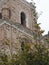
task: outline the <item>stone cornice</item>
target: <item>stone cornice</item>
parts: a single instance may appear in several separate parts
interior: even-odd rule
[[[25,0],[21,0],[21,2],[25,4],[31,8],[35,8],[34,7],[33,3],[31,6],[30,3]]]
[[[16,25],[11,22],[8,20],[0,20],[0,27],[4,24],[6,24],[13,27],[14,28],[19,31],[27,35],[32,38],[33,38],[34,33],[32,32],[34,31],[29,30],[26,28],[27,29],[26,31],[24,27],[24,29],[20,29],[23,28],[21,26],[23,25],[16,24]],[[27,32],[27,30],[28,30],[28,31]],[[29,33],[29,31],[30,31],[30,32]]]

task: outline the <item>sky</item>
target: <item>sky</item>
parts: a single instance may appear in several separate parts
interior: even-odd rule
[[[45,31],[43,35],[47,34],[49,30],[49,0],[33,0],[34,3],[35,1],[36,10],[38,13],[39,18],[38,18],[37,22],[40,23],[41,23],[40,26],[42,30],[46,30]],[[32,0],[26,0],[30,2]]]

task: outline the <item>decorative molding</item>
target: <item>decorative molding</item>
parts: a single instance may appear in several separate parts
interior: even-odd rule
[[[27,33],[23,30],[21,30],[14,25],[11,24],[5,21],[1,23],[0,26],[0,27],[4,24],[6,24],[13,27],[19,31],[33,38],[33,36]]]

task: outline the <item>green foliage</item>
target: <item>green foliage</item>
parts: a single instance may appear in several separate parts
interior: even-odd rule
[[[31,49],[31,45],[29,43],[25,43],[23,47],[24,47],[23,51],[21,48],[21,51],[18,51],[18,54],[14,54],[10,56],[10,59],[8,55],[1,53],[1,50],[0,53],[0,65],[49,65],[49,46],[48,48],[44,45],[41,43],[36,43],[36,42],[32,45],[35,47]]]
[[[39,36],[40,37],[44,31],[45,30],[41,30],[40,25],[40,23],[36,23],[34,24],[35,30],[34,31],[36,32],[37,36]]]
[[[49,42],[49,38],[48,37],[45,39],[48,44]]]
[[[8,58],[9,57],[5,54],[1,54],[0,57],[1,60],[0,65],[9,65]]]

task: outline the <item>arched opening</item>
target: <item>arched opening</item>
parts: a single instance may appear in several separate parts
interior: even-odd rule
[[[11,12],[9,8],[2,8],[2,18],[4,19],[8,18],[9,20],[11,17]]]
[[[21,12],[21,24],[24,26],[26,26],[26,16],[24,12]]]
[[[0,19],[2,19],[2,13],[0,13]]]
[[[24,42],[21,42],[21,49],[23,52],[24,48]]]
[[[11,18],[11,10],[9,10],[9,18]]]

